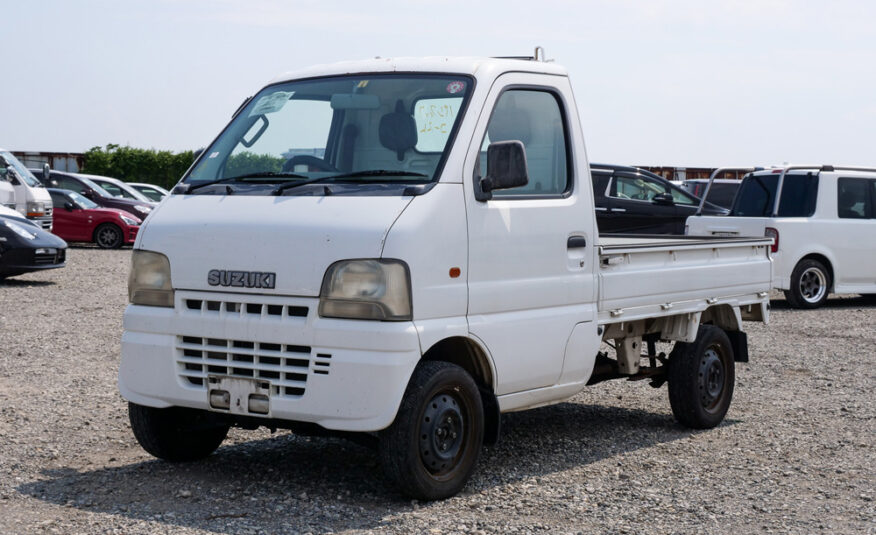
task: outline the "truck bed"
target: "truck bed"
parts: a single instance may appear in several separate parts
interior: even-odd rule
[[[598,241],[600,290],[598,300],[599,322],[605,324],[639,319],[698,312],[719,304],[738,306],[766,303],[771,285],[772,265],[769,253],[771,238],[690,236],[616,235],[602,235]]]

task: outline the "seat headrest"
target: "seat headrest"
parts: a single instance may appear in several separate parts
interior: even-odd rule
[[[489,137],[491,142],[514,140],[519,140],[526,146],[531,138],[531,125],[528,113],[513,105],[497,107],[490,120],[488,131]]]
[[[397,157],[399,161],[404,160],[404,153],[408,150],[416,146],[418,139],[416,125],[414,118],[405,111],[403,103],[400,98],[396,104],[394,112],[388,113],[382,116],[379,123],[379,138],[380,142],[384,147],[397,153]]]

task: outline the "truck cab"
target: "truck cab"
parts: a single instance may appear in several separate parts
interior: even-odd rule
[[[13,187],[15,198],[15,209],[47,231],[52,231],[52,203],[51,198],[45,188],[15,156],[8,151],[0,149],[0,180],[4,180]]]
[[[742,321],[766,321],[771,269],[767,238],[599,238],[586,151],[568,76],[562,66],[535,60],[482,58],[397,58],[319,66],[280,76],[246,101],[164,201],[144,221],[133,252],[119,379],[135,435],[145,450],[162,459],[177,461],[206,457],[220,445],[230,426],[289,428],[296,432],[363,433],[378,437],[380,456],[390,480],[409,496],[428,500],[457,494],[472,473],[482,445],[499,439],[500,413],[560,402],[601,379],[636,378],[668,385],[673,414],[687,426],[705,428],[720,424],[731,402],[734,362],[748,359]],[[676,342],[671,356],[655,349],[661,340]],[[601,351],[604,339],[617,349]]]

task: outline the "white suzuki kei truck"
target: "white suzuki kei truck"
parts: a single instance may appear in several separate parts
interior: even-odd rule
[[[230,426],[285,428],[301,433],[356,433],[376,444],[387,476],[404,494],[421,500],[454,496],[469,479],[483,444],[497,441],[502,413],[564,401],[590,384],[616,377],[668,385],[670,405],[679,423],[696,429],[719,425],[731,403],[735,361],[748,361],[743,320],[767,321],[771,273],[770,238],[600,237],[597,233],[591,181],[582,135],[567,72],[557,64],[523,59],[422,58],[370,60],[315,67],[279,77],[242,105],[227,126],[144,223],[133,251],[119,377],[135,437],[146,451],[169,462],[204,458],[220,446]],[[676,342],[670,354],[657,353],[658,342]]]

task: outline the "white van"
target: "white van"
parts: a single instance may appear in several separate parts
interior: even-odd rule
[[[759,171],[748,175],[742,183],[729,216],[693,216],[687,219],[687,234],[711,236],[767,236],[773,238],[774,287],[783,290],[789,303],[795,308],[816,308],[823,304],[830,293],[876,294],[876,169],[833,166],[793,166]]]
[[[15,209],[47,231],[52,231],[52,203],[51,198],[47,190],[17,158],[8,151],[0,149],[0,176],[13,186],[15,197]]]

